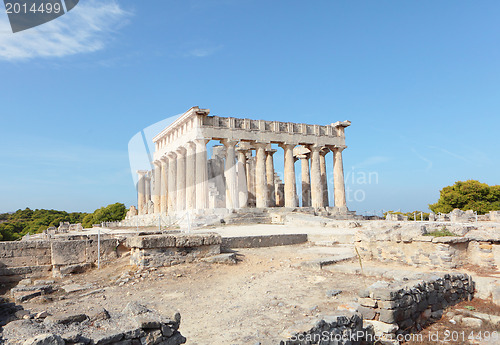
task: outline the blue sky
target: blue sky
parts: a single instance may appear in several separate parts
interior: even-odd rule
[[[136,132],[197,105],[217,115],[324,124],[346,119],[353,122],[346,131],[348,148],[343,152],[347,186],[352,194],[347,206],[360,212],[385,209],[425,209],[438,198],[440,189],[459,180],[476,179],[489,184],[499,184],[500,28],[498,24],[499,1],[438,1],[314,1],[151,0],[139,1],[81,0],[79,5],[66,15],[36,28],[14,34],[10,30],[4,8],[0,5],[0,181],[0,213],[21,208],[51,208],[72,211],[90,211],[113,202],[137,203],[128,158],[128,142]],[[330,171],[332,157],[327,156]]]

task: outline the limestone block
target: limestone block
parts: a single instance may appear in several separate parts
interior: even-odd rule
[[[203,236],[201,235],[176,235],[175,238],[175,246],[178,247],[198,247],[203,245]]]
[[[219,234],[213,233],[208,233],[203,235],[203,245],[214,245],[221,244],[222,242],[222,238]]]
[[[390,301],[399,298],[399,293],[393,289],[389,288],[381,288],[376,290],[372,290],[370,294],[370,297],[374,299],[381,300]]]
[[[86,245],[86,240],[74,240],[72,241],[55,241],[51,243],[51,256],[53,265],[69,265],[74,264],[85,263],[86,259],[86,253],[85,249]]]
[[[174,235],[150,235],[148,236],[141,236],[129,237],[126,242],[126,246],[132,248],[141,248],[145,249],[150,248],[160,248],[175,247],[176,239]]]
[[[444,237],[434,237],[432,241],[434,243],[445,243],[449,244],[460,243],[465,243],[471,241],[467,238],[463,237],[443,236]]]
[[[376,335],[387,334],[394,334],[399,328],[397,324],[390,324],[379,321],[373,320],[364,320],[363,322],[365,327],[368,325],[372,325],[374,329]]]
[[[399,300],[386,301],[379,300],[377,303],[379,308],[388,309],[395,309],[400,307],[400,304]]]
[[[376,314],[376,309],[368,307],[360,306],[357,309],[358,312],[362,315],[363,319],[367,320],[371,320],[375,319]]]
[[[121,242],[115,239],[101,239],[100,244],[100,260],[103,261],[116,259],[118,257],[117,248]],[[98,258],[97,249],[98,249],[97,238],[87,241],[86,248],[86,259],[85,259],[87,263],[93,263],[97,262]]]
[[[374,308],[378,307],[377,306],[377,301],[370,298],[358,298],[358,303],[362,306]]]
[[[387,323],[397,323],[397,322],[402,320],[404,316],[403,313],[402,309],[397,309],[389,310],[381,309],[380,312],[379,321]]]
[[[483,321],[480,319],[475,318],[471,317],[465,317],[463,318],[462,318],[461,322],[464,326],[474,328],[481,328],[483,324]]]

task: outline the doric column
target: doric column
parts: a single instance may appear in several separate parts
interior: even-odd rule
[[[235,146],[237,143],[237,141],[231,141],[226,139],[220,141],[226,148],[225,173],[226,186],[227,190],[226,208],[233,209],[239,208],[239,198],[237,185],[236,164]]]
[[[247,176],[248,196],[248,200],[247,204],[249,204],[253,206],[255,206],[255,198],[256,194],[255,185],[255,157],[252,157],[252,150],[248,150],[247,165]]]
[[[145,206],[146,202],[145,189],[146,191],[145,182],[145,176],[148,172],[144,170],[139,170],[138,172],[137,170],[138,178],[137,186],[138,204],[138,214],[140,215],[145,214]]]
[[[276,151],[277,150],[269,149],[271,150],[266,150],[266,177],[268,196],[268,206],[271,207],[275,207],[276,205],[275,195],[274,166],[273,155]]]
[[[208,186],[208,178],[207,155],[206,143],[207,144],[209,140],[207,139],[196,139],[194,141],[196,145],[196,209],[206,209],[209,207]]]
[[[160,213],[161,209],[161,161],[154,161],[154,183],[153,187],[152,200],[154,204],[154,213]]]
[[[325,157],[326,155],[329,151],[329,149],[325,147],[320,152],[320,164],[321,180],[322,184],[323,206],[328,208],[329,204],[328,189],[328,185],[326,169],[326,162]]]
[[[333,152],[334,156],[334,166],[333,170],[334,178],[334,193],[335,207],[342,211],[347,211],[345,192],[344,176],[343,167],[342,156],[342,152],[347,146],[337,146],[332,148],[331,148]]]
[[[182,211],[186,209],[186,148],[180,147],[176,150],[177,156],[177,198],[176,207],[177,211]]]
[[[284,149],[284,168],[285,200],[285,207],[297,207],[296,189],[295,176],[294,161],[293,152],[294,144],[287,144],[283,143],[279,145]]]
[[[266,156],[265,149],[267,145],[266,143],[255,143],[254,145],[256,148],[255,178],[256,208],[263,208],[268,207],[268,194],[266,178]]]
[[[248,198],[247,175],[247,167],[246,150],[242,149],[237,149],[238,164],[238,168],[237,172],[238,176],[238,191],[239,207],[244,208],[248,206],[247,201],[248,203]]]
[[[307,154],[302,154],[297,156],[301,162],[301,175],[302,197],[302,207],[311,207],[311,190],[310,177],[309,160]]]
[[[171,152],[167,154],[168,160],[168,212],[171,213],[175,212],[177,210],[176,206],[177,194],[177,153]]]
[[[189,210],[196,209],[196,145],[192,142],[188,142],[186,145],[186,198],[186,208]]]
[[[161,187],[160,204],[161,206],[160,211],[162,214],[166,214],[168,210],[168,201],[167,197],[168,193],[168,158],[166,157],[162,157],[161,160]]]
[[[149,203],[151,200],[151,171],[148,171],[146,175],[144,176],[145,182],[145,212],[143,213],[148,214],[149,212]]]
[[[309,148],[311,152],[311,206],[316,208],[319,207],[323,207],[323,196],[321,178],[321,172],[320,153],[321,147],[315,145],[311,145],[307,148]]]

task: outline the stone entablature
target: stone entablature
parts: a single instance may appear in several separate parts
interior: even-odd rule
[[[299,145],[341,146],[345,145],[345,139],[344,128],[350,126],[350,121],[337,122],[325,126],[300,123],[244,119],[231,117],[208,116],[209,109],[199,109],[195,107],[188,111],[166,129],[152,139],[156,145],[155,160],[163,156],[172,150],[170,146],[177,147],[184,143],[192,140],[209,138],[253,142],[265,141],[271,143],[283,143]],[[273,136],[271,138],[263,138],[263,135]]]
[[[287,207],[294,208],[299,206],[296,183],[295,161],[301,159],[302,207],[324,208],[329,206],[328,188],[325,157],[329,152],[333,152],[334,198],[336,212],[347,213],[342,156],[342,152],[345,148],[345,128],[351,125],[349,121],[338,121],[329,125],[318,125],[228,117],[209,116],[210,110],[193,107],[153,138],[155,146],[151,171],[146,170],[138,171],[138,214],[181,214],[188,210],[199,210],[222,208],[231,209],[248,208]],[[273,156],[276,151],[270,144],[277,144],[284,152],[284,174],[283,183],[276,173]],[[212,159],[207,158],[207,143],[212,140],[219,141],[222,145],[214,147]]]

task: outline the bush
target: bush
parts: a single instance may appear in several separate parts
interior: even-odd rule
[[[441,229],[432,231],[428,233],[424,234],[424,236],[442,237],[449,236],[457,236],[457,235],[451,232],[444,226]]]

